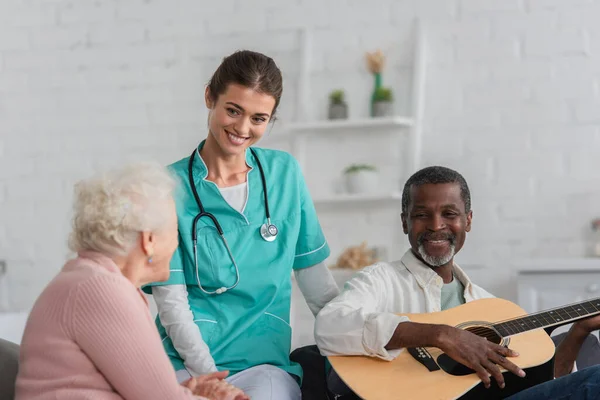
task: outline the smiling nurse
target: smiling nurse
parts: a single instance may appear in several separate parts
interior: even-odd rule
[[[262,54],[250,51],[239,51],[225,58],[212,77],[205,91],[206,106],[209,110],[208,135],[189,156],[169,166],[179,182],[179,192],[175,195],[179,227],[179,246],[170,264],[170,280],[149,285],[144,289],[153,294],[159,311],[157,323],[164,345],[180,380],[217,370],[230,370],[229,382],[241,388],[253,399],[300,399],[301,366],[289,360],[291,342],[290,311],[292,269],[311,311],[315,314],[338,293],[338,288],[323,262],[330,254],[298,162],[287,152],[251,147],[262,138],[278,107],[283,89],[281,72],[272,59]]]

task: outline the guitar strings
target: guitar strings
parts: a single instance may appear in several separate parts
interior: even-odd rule
[[[497,325],[503,323],[513,321],[530,316],[532,317],[547,313],[552,311],[556,311],[562,309],[578,305],[581,305],[585,303],[596,301],[600,301],[600,297],[595,299],[592,299],[585,301],[568,304],[564,306],[557,307],[534,313],[530,314],[525,314],[521,316],[511,318],[493,323],[493,325]],[[585,316],[591,316],[597,313],[600,313],[600,308],[598,310],[588,314]]]
[[[542,314],[548,313],[552,311],[561,310],[566,308],[584,304],[585,303],[590,303],[596,301],[600,301],[600,298],[597,298],[579,302],[573,303],[534,313],[511,318],[495,322],[491,324],[493,326],[509,322],[516,321],[523,318],[530,317],[540,316]],[[485,335],[486,338],[494,338],[499,335],[490,327],[480,326],[468,331],[481,336],[486,332],[490,332],[490,335]],[[600,308],[595,312],[590,313],[585,316],[592,316],[596,314],[600,314]],[[570,316],[568,312],[565,310],[566,314]],[[548,326],[552,324],[546,325]]]

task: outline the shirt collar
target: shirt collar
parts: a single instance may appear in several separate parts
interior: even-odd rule
[[[428,286],[436,284],[437,286],[441,286],[439,276],[432,268],[428,266],[415,256],[415,255],[411,249],[408,249],[401,259],[402,264],[404,265],[415,278],[420,286],[424,288]],[[454,274],[463,285],[466,291],[471,289],[472,283],[464,271],[454,262],[453,265],[453,270]]]
[[[203,140],[196,149],[195,154],[195,158],[193,164],[193,168],[195,173],[204,181],[208,175],[208,169],[205,163],[200,154],[201,149],[204,147],[206,140]],[[251,154],[250,148],[245,149],[245,157],[246,163],[250,168],[250,172],[256,165],[256,161]]]
[[[83,251],[78,253],[79,258],[87,259],[91,261],[98,266],[108,271],[108,272],[122,274],[121,270],[111,258],[101,253],[92,251]]]

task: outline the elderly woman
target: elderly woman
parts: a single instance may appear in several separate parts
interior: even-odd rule
[[[22,341],[20,367],[16,385],[16,399],[40,400],[45,399],[161,399],[190,399],[243,400],[249,397],[225,381],[227,370],[193,378],[180,385],[162,345],[140,287],[146,283],[169,279],[169,262],[178,244],[177,218],[172,194],[174,182],[165,170],[159,166],[143,164],[116,170],[82,182],[76,186],[73,226],[69,247],[78,255],[68,262],[40,295],[31,312]]]

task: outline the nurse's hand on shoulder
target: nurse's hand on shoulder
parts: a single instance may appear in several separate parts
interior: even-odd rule
[[[229,371],[219,371],[189,379],[182,384],[189,388],[195,395],[204,397],[213,400],[250,400],[250,398],[240,389],[228,383],[223,379],[228,375]]]

